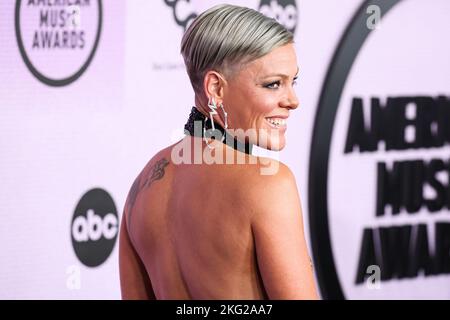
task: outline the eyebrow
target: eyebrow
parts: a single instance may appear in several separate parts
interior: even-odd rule
[[[276,74],[272,74],[262,77],[265,78],[278,76],[284,78],[289,78],[289,76],[285,74],[281,74],[280,73]],[[299,72],[299,67],[297,67],[297,71],[294,77],[294,78],[297,77],[297,76]]]

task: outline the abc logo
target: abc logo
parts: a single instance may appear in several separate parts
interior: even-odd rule
[[[297,9],[295,0],[261,0],[259,10],[262,14],[275,19],[287,29],[294,34],[296,28],[297,22]]]
[[[97,241],[103,236],[107,239],[112,239],[116,236],[118,227],[118,221],[116,216],[112,213],[108,213],[103,219],[99,216],[95,214],[94,210],[90,209],[87,212],[87,218],[81,215],[75,218],[72,227],[72,234],[75,240],[79,242],[90,241],[88,240]]]
[[[109,257],[114,247],[117,238],[119,222],[116,207],[112,198],[109,193],[102,189],[96,188],[89,191],[83,195],[77,205],[72,219],[71,228],[72,245],[79,260],[85,265],[91,267],[99,266]]]

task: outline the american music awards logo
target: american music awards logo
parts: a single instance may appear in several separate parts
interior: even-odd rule
[[[99,42],[102,24],[102,0],[53,1],[31,0],[17,0],[15,10],[15,27],[17,43],[22,57],[29,71],[40,81],[50,86],[65,86],[76,80],[86,71],[94,56]]]
[[[444,0],[436,1],[432,4],[418,0],[374,1],[364,2],[348,26],[336,50],[324,83],[316,115],[311,149],[308,192],[310,233],[316,272],[323,297],[333,299],[450,299],[448,284],[450,274],[450,80],[447,76],[450,72],[450,46],[441,41],[450,25],[441,13],[450,11],[450,4]],[[370,28],[371,14],[381,13],[380,28]],[[418,11],[421,15],[422,24],[413,23]]]
[[[260,0],[255,8],[263,14],[267,16],[275,19],[293,33],[295,32],[298,20],[296,0]],[[202,12],[215,5],[220,3],[216,1],[197,1],[193,0],[189,1],[183,0],[164,0],[165,4],[171,7],[176,24],[186,30],[192,21]]]

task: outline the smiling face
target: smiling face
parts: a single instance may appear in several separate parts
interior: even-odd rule
[[[247,138],[249,142],[270,150],[282,150],[285,145],[285,134],[290,110],[297,108],[298,102],[294,88],[298,67],[294,46],[292,43],[276,48],[266,55],[247,64],[228,81],[224,87],[223,105],[228,114],[228,127],[233,130],[240,129],[246,130],[251,129],[256,130],[256,137]]]

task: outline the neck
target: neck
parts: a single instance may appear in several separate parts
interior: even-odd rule
[[[212,132],[212,123],[210,117],[206,116],[195,107],[192,107],[188,120],[184,127],[186,134],[193,136],[204,137],[204,131],[206,131],[206,137],[208,138],[212,136],[215,138],[219,137],[219,142],[223,136],[224,137],[223,141],[229,146],[239,151],[251,154],[253,145],[250,143],[240,141],[235,137],[228,133],[221,125],[214,121],[214,127],[217,132]]]

